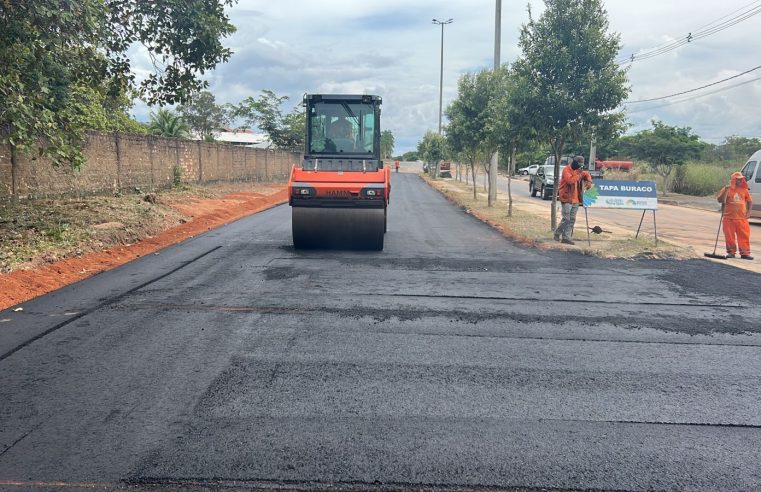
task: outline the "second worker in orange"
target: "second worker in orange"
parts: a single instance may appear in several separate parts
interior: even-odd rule
[[[736,172],[731,175],[729,186],[723,187],[716,199],[723,204],[723,227],[725,238],[727,258],[735,258],[739,248],[740,258],[748,260],[754,259],[750,254],[750,232],[749,219],[752,207],[752,200],[746,179],[740,172]]]

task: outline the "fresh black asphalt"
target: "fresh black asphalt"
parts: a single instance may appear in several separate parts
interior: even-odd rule
[[[0,490],[543,490],[760,490],[761,476],[761,276],[709,261],[610,261],[562,251],[544,252],[516,245],[445,200],[413,174],[394,174],[386,247],[382,252],[296,251],[291,246],[289,207],[279,206],[24,304],[22,312],[0,311]]]

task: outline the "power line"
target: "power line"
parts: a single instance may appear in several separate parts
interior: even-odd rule
[[[755,4],[759,3],[761,0],[755,0],[733,11],[728,14],[713,21],[698,28],[698,30],[703,29],[712,25],[717,22],[722,20]]]
[[[732,14],[723,17],[704,26],[697,31],[675,41],[653,48],[638,55],[634,54],[628,59],[621,59],[618,63],[623,63],[652,58],[676,49],[695,40],[703,38],[715,33],[733,26],[761,12],[761,6],[757,6],[745,12],[726,21],[722,22],[715,26],[704,30],[705,27],[713,25]],[[757,3],[761,0],[757,0],[737,11],[742,10],[753,4]]]
[[[761,68],[761,65],[760,65],[739,74],[708,84],[692,89],[668,95],[654,98],[644,99],[632,101],[627,101],[622,104],[632,104],[656,101],[665,99],[693,92],[709,87],[717,85],[722,83],[739,77],[748,73],[752,72]]]
[[[657,109],[694,100],[711,95],[719,93],[751,83],[756,81],[761,80],[761,76],[756,78],[752,79],[728,86],[701,94],[662,104],[655,105],[632,111],[626,111],[630,114],[633,114]]]
[[[760,13],[761,13],[761,6],[755,6],[749,9],[747,8],[761,2],[761,0],[756,0],[748,4],[699,28],[699,29],[684,36],[674,41],[663,44],[637,54],[633,54],[629,57],[620,59],[616,62],[619,64],[631,63],[661,55],[679,48],[694,41],[711,35],[729,28]],[[739,12],[741,12],[733,17],[729,17]]]

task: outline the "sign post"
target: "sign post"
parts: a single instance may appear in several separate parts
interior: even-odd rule
[[[656,247],[658,243],[656,215],[657,205],[657,196],[656,183],[652,181],[634,181],[602,180],[594,183],[591,188],[584,193],[583,202],[586,214],[588,208],[624,209],[629,210],[642,210],[642,217],[635,237],[638,237],[647,210],[653,211],[654,228]]]

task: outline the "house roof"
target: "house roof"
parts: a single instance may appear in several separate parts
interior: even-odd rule
[[[213,132],[214,139],[218,141],[260,148],[265,148],[270,146],[271,142],[267,135],[262,133],[256,133],[248,129],[221,129],[221,130]]]

